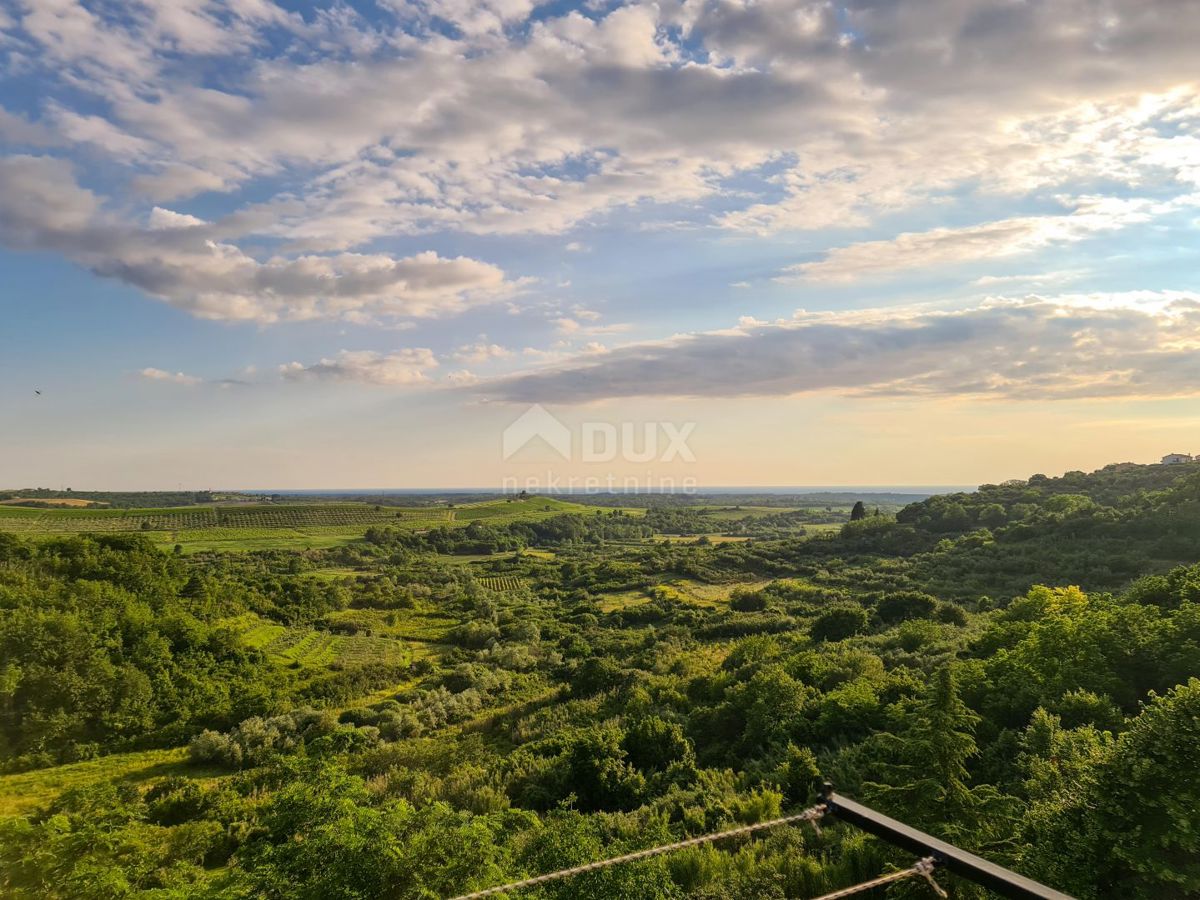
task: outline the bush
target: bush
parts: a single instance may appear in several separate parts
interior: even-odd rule
[[[731,595],[729,605],[732,610],[740,612],[761,612],[767,608],[767,599],[762,592],[752,592],[737,588]]]
[[[810,633],[813,639],[819,641],[836,641],[843,640],[866,630],[868,623],[868,614],[859,606],[843,605],[830,608],[815,619],[810,628]]]
[[[959,626],[965,626],[968,622],[966,611],[956,603],[946,602],[938,605],[935,613],[935,617],[938,622]]]
[[[885,595],[880,601],[876,609],[876,614],[880,620],[886,624],[893,625],[910,619],[929,618],[937,607],[937,599],[927,594],[916,591],[902,591]]]
[[[593,656],[585,660],[576,671],[571,683],[573,693],[577,696],[590,696],[616,687],[624,681],[624,673],[617,663],[606,657]]]

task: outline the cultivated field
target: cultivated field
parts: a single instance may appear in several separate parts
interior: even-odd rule
[[[491,590],[501,592],[514,591],[522,589],[525,585],[521,578],[514,576],[484,576],[475,578],[481,585]]]
[[[335,547],[361,539],[369,527],[389,527],[419,532],[438,527],[464,527],[475,521],[497,524],[521,520],[536,520],[568,512],[589,515],[599,514],[597,509],[548,498],[535,497],[524,500],[496,500],[453,507],[389,507],[347,502],[272,503],[154,509],[43,509],[0,505],[0,531],[30,536],[63,536],[88,533],[141,533],[168,548],[179,544],[185,553],[218,550],[314,549]]]

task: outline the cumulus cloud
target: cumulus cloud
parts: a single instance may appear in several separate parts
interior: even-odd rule
[[[132,183],[158,201],[257,183],[269,197],[243,209],[242,227],[314,251],[347,250],[383,235],[432,231],[560,233],[619,208],[672,203],[691,221],[757,233],[869,224],[884,214],[972,192],[988,196],[1079,190],[1093,183],[1171,190],[1200,184],[1199,103],[1193,56],[1200,37],[1200,5],[1194,0],[1120,0],[1027,4],[998,0],[929,0],[925,2],[766,0],[701,3],[661,0],[573,10],[526,0],[393,0],[371,21],[345,7],[303,18],[264,0],[233,4],[140,2],[131,16],[71,0],[45,0],[15,13],[2,27],[28,67],[74,91],[46,107],[44,126],[133,170]],[[221,59],[231,77],[201,80],[199,60]],[[285,172],[287,188],[277,194],[270,180]],[[66,97],[95,94],[72,110]]]
[[[780,279],[827,284],[1030,254],[1134,225],[1151,225],[1200,192],[1200,84],[1193,59],[1200,40],[1200,0],[1122,0],[1015,3],[1010,0],[720,0],[650,0],[568,7],[531,0],[388,0],[369,9],[339,5],[300,16],[268,0],[135,0],[127,5],[41,0],[0,13],[0,40],[12,71],[42,88],[38,113],[0,111],[0,137],[13,149],[47,148],[87,163],[88,187],[79,186],[64,161],[12,156],[0,165],[0,241],[13,248],[52,252],[203,318],[263,322],[332,318],[363,325],[451,313],[515,293],[519,284],[490,262],[429,252],[384,253],[372,242],[519,234],[564,235],[553,243],[573,254],[590,250],[571,230],[614,214],[632,228],[674,226],[750,235],[888,226],[881,241],[836,237],[843,244],[786,268]],[[997,210],[991,222],[917,231],[898,215],[944,208]],[[575,342],[620,330],[560,309],[554,326]],[[180,210],[201,193],[207,222]],[[1062,213],[1033,215],[1056,200]]]
[[[467,369],[453,371],[447,374],[445,379],[449,384],[457,386],[468,386],[478,383],[479,378]]]
[[[554,319],[552,322],[560,333],[567,334],[572,334],[577,332],[583,327],[578,320],[565,316]]]
[[[0,158],[0,242],[19,249],[54,250],[99,275],[118,279],[201,318],[266,322],[323,318],[429,316],[455,311],[511,293],[513,286],[498,267],[465,257],[447,258],[428,251],[400,259],[383,254],[274,256],[260,260],[221,238],[216,230],[198,218],[155,207],[145,228],[105,213],[99,197],[76,183],[70,165],[62,160],[29,156]]]
[[[201,383],[201,378],[180,372],[173,373],[162,369],[148,367],[141,370],[137,375],[146,380],[184,385],[193,385]]]
[[[485,338],[475,343],[461,346],[453,355],[456,360],[477,365],[494,360],[507,358],[513,356],[513,351],[498,344],[490,343]]]
[[[853,396],[874,395],[1016,399],[1050,399],[1134,396],[1161,397],[1200,394],[1200,294],[1145,293],[996,299],[964,310],[866,310],[850,313],[800,313],[795,320],[771,325],[745,320],[738,328],[616,348],[601,356],[584,354],[551,367],[484,382],[475,389],[489,398],[520,403],[578,403],[617,398],[652,396],[723,398],[829,392]]]
[[[340,351],[334,358],[325,358],[316,363],[306,365],[299,362],[292,362],[279,367],[280,376],[289,381],[327,381],[389,386],[421,384],[429,381],[428,370],[438,367],[438,361],[432,351],[426,348],[408,348],[388,354],[371,351]]]

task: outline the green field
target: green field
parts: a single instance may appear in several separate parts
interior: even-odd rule
[[[285,503],[279,503],[161,509],[102,510],[88,509],[31,509],[16,507],[0,507],[0,530],[47,533],[205,530],[302,528],[394,524],[428,526],[451,521],[450,510],[434,508],[399,508],[350,503]]]
[[[91,760],[13,774],[0,775],[0,816],[16,815],[32,811],[54,799],[67,790],[86,787],[103,782],[118,784],[137,784],[170,775],[181,774],[196,777],[204,775],[188,765],[186,747],[114,754]]]
[[[438,527],[465,527],[475,521],[498,524],[522,520],[537,520],[564,513],[599,514],[599,509],[549,498],[535,497],[523,500],[500,499],[455,507],[387,507],[361,503],[334,502],[294,503],[289,502],[161,509],[37,509],[0,505],[0,531],[35,537],[53,537],[87,533],[140,533],[169,549],[178,544],[185,553],[293,549],[329,549],[360,540],[369,527],[388,527],[418,532]]]
[[[305,668],[327,666],[337,663],[345,665],[372,662],[404,662],[411,658],[411,653],[405,642],[398,637],[353,634],[343,635],[301,626],[289,627],[252,616],[246,616],[230,623],[239,630],[242,641],[248,647],[261,650],[278,663],[287,665],[297,663]],[[426,623],[422,622],[413,628],[418,631]],[[359,611],[345,611],[348,615]]]

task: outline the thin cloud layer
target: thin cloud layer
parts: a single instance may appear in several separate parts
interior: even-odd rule
[[[601,356],[585,355],[558,366],[483,383],[473,389],[487,398],[516,403],[584,403],[609,399],[654,396],[717,398],[780,396],[820,392],[859,396],[983,397],[1001,399],[1043,399],[1190,396],[1200,394],[1200,294],[1143,294],[997,300],[959,312],[870,310],[846,314],[800,314],[795,321],[769,325],[750,321],[735,329],[622,347]]]
[[[427,372],[439,365],[432,351],[426,348],[410,348],[387,354],[371,351],[341,351],[333,358],[323,359],[309,366],[295,361],[279,367],[280,376],[289,381],[315,380],[389,386],[420,384],[429,381]]]
[[[941,228],[923,232],[904,233],[893,239],[863,242],[832,249],[820,260],[787,267],[777,281],[808,280],[822,282],[845,282],[882,277],[904,270],[952,267],[975,261],[1001,259],[1031,252],[1051,246],[1073,243],[1094,235],[1149,221],[1157,214],[1168,211],[1183,202],[1196,203],[1200,198],[1198,194],[1183,201],[1159,203],[1138,199],[1084,198],[1071,213],[1054,216],[1026,216],[960,228]]]
[[[146,226],[139,226],[104,211],[99,197],[76,184],[70,164],[60,160],[30,156],[0,158],[0,242],[22,249],[55,251],[102,276],[118,279],[201,318],[266,322],[340,317],[360,321],[373,317],[434,316],[498,298],[513,290],[500,268],[466,257],[444,258],[431,251],[400,259],[383,254],[335,254],[255,259],[235,245],[220,239],[216,230],[200,219],[155,207]]]

